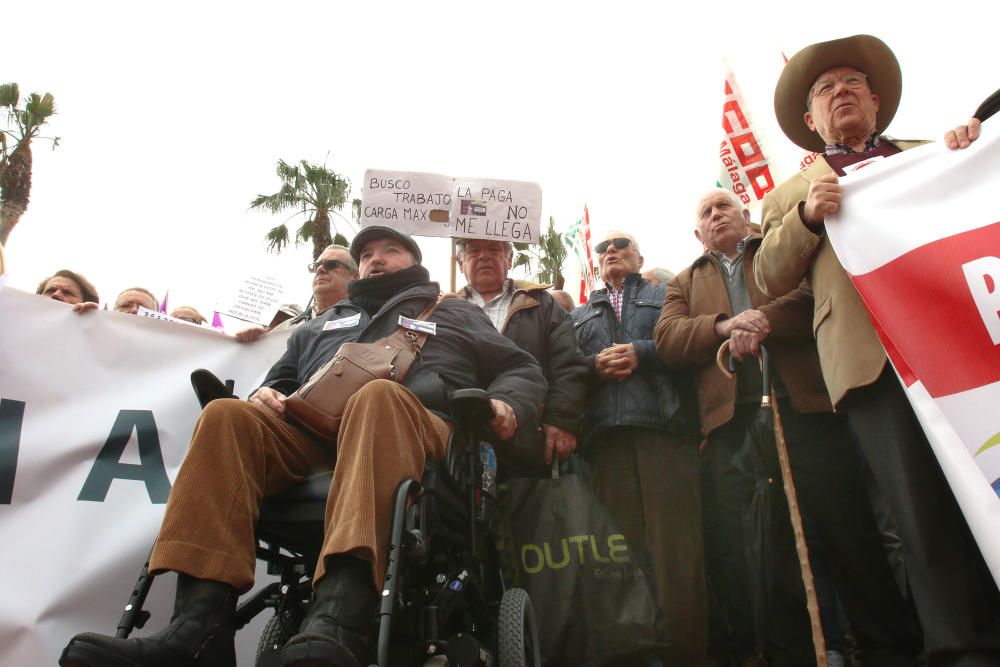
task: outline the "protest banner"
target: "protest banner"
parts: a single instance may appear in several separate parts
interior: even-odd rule
[[[251,344],[241,344],[215,330],[108,311],[75,312],[66,304],[3,286],[0,291],[0,427],[0,567],[5,575],[0,613],[0,665],[54,665],[70,637],[86,630],[112,635],[160,525],[168,492],[186,451],[200,409],[189,380],[192,369],[205,368],[235,382],[236,393],[244,397],[259,385],[269,367],[284,351],[288,332],[272,332]],[[169,621],[173,599],[173,577],[158,577],[145,607],[154,615],[139,636],[155,632]],[[266,620],[262,614],[255,626],[237,634],[240,664],[252,664],[261,624]],[[261,568],[257,585],[267,583]]]
[[[375,170],[367,170],[364,177],[361,222],[362,227],[373,225],[389,226],[412,235],[496,240],[538,244],[541,214],[541,188],[537,183],[483,178],[458,178],[437,174]]]
[[[864,300],[875,326],[994,577],[1000,582],[1000,415],[1000,316],[1000,203],[996,195],[996,175],[1000,173],[1000,136],[984,129],[982,138],[964,151],[949,151],[940,143],[928,144],[885,159],[865,162],[842,179],[843,193],[841,211],[827,219],[826,232],[839,258]]]
[[[267,326],[280,305],[284,290],[283,286],[276,278],[269,276],[248,276],[236,289],[236,293],[232,300],[215,309],[222,314],[263,326]]]

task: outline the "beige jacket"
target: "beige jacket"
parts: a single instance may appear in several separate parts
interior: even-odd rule
[[[838,406],[849,390],[871,384],[880,376],[886,361],[886,354],[875,332],[862,301],[823,232],[815,234],[805,226],[799,214],[799,203],[804,202],[812,179],[834,172],[822,156],[815,163],[787,180],[765,196],[762,205],[762,231],[764,240],[755,257],[754,274],[758,287],[771,298],[777,298],[796,289],[804,277],[812,290],[815,302],[812,327],[817,343],[822,371],[833,405]],[[925,142],[891,140],[903,151]]]

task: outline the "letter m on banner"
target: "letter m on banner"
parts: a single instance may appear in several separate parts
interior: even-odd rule
[[[745,102],[731,70],[727,64],[724,91],[725,95],[722,117],[724,136],[719,148],[720,166],[719,187],[733,191],[745,206],[757,203],[775,186],[772,164],[766,154],[759,130],[753,124]]]

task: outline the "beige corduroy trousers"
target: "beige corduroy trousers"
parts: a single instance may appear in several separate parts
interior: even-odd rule
[[[255,561],[254,530],[262,501],[320,469],[333,467],[332,448],[276,415],[245,401],[221,398],[208,404],[195,427],[191,445],[169,496],[164,519],[150,562],[151,572],[176,571],[198,578],[225,582],[243,593],[252,586]],[[375,587],[380,587],[386,561],[393,499],[398,482],[408,478],[421,479],[427,457],[443,459],[451,429],[447,422],[427,410],[412,392],[389,380],[377,380],[365,385],[348,400],[338,438],[336,462],[326,509],[324,542],[314,581],[323,577],[325,557],[346,552],[372,562]]]

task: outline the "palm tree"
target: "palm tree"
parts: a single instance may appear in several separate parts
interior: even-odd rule
[[[535,274],[540,282],[553,285],[555,289],[563,290],[564,282],[562,268],[567,256],[567,251],[561,235],[555,231],[554,217],[550,216],[548,230],[540,236],[537,248],[532,248],[530,244],[514,243],[515,247],[519,251],[513,263],[513,267],[525,266],[530,274],[532,259],[537,262],[538,270]]]
[[[276,172],[281,181],[281,189],[272,195],[258,195],[251,203],[250,208],[262,208],[277,213],[290,209],[299,209],[295,215],[306,215],[306,219],[296,232],[295,245],[312,240],[313,245],[313,259],[318,258],[325,248],[332,243],[347,245],[347,239],[340,233],[330,215],[337,215],[346,221],[339,212],[347,202],[351,187],[349,179],[328,169],[323,165],[315,165],[303,160],[293,166],[279,159]],[[267,232],[266,237],[270,251],[280,252],[289,242],[289,229],[283,223]],[[335,234],[331,236],[331,227]]]
[[[0,245],[5,245],[10,233],[26,210],[30,198],[32,164],[31,141],[39,135],[40,129],[55,112],[53,96],[49,93],[42,95],[33,92],[28,98],[23,108],[18,108],[19,90],[17,83],[0,84],[0,112],[5,118],[5,127],[0,129]],[[58,138],[53,138],[53,148],[58,144]],[[13,140],[13,148],[9,146],[8,139]]]

